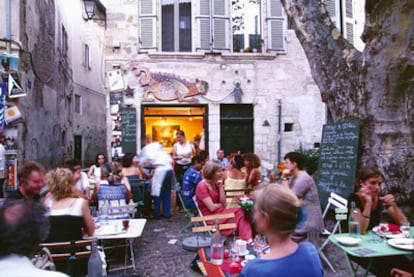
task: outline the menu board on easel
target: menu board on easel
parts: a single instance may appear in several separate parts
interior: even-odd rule
[[[136,140],[137,128],[136,108],[127,106],[121,109],[121,145],[123,153],[136,153],[137,149],[137,144]]]
[[[358,154],[359,134],[359,128],[360,124],[358,120],[354,120],[333,124],[325,124],[323,128],[320,157],[319,162],[317,181],[320,201],[322,206],[326,206],[330,193],[334,192],[346,198],[351,193],[354,191],[354,186]]]

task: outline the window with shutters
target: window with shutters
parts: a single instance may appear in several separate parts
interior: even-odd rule
[[[266,42],[266,51],[286,52],[286,43],[285,39],[287,28],[287,22],[285,14],[279,0],[179,0],[138,0],[138,22],[139,52],[157,51],[168,52],[239,52],[246,49],[259,51],[263,49]]]
[[[354,9],[355,5],[354,0],[322,0],[326,6],[331,19],[337,28],[350,43],[355,44],[356,37],[356,33],[355,28],[356,28],[355,19],[355,14]]]
[[[196,51],[213,51],[217,52],[230,51],[230,42],[229,35],[230,27],[229,4],[228,0],[199,0],[198,7],[199,5],[198,13],[196,17],[198,39],[197,40]]]
[[[268,34],[267,36],[268,42],[268,50],[275,51],[281,53],[286,53],[287,51],[286,41],[287,23],[285,12],[281,4],[280,0],[269,0],[267,8],[267,18],[266,18]]]

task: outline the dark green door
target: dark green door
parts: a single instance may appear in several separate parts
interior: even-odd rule
[[[220,122],[221,126],[220,127],[221,147],[224,151],[226,155],[237,151],[238,150],[242,150],[245,152],[254,152],[253,139],[253,106],[249,104],[222,104],[220,107],[220,114],[221,118]]]

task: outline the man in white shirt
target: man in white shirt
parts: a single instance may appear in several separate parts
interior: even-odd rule
[[[0,209],[0,276],[17,277],[24,277],[28,276],[35,277],[68,277],[62,272],[42,270],[35,267],[32,263],[30,259],[37,249],[39,243],[47,238],[49,231],[49,221],[45,214],[45,208],[38,202],[27,200],[12,200],[5,203]]]
[[[70,159],[65,162],[67,168],[71,170],[74,176],[75,188],[74,194],[84,198],[88,200],[90,200],[90,192],[89,181],[88,177],[86,173],[82,171],[81,166],[81,162],[77,159]]]

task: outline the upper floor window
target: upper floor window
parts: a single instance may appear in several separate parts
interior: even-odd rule
[[[182,52],[191,52],[192,48],[191,23],[191,0],[162,0],[162,51],[171,52],[169,51]]]
[[[83,45],[83,65],[86,70],[91,70],[91,50],[89,45],[85,43]]]
[[[162,51],[189,52],[193,51],[220,52],[237,52],[241,49],[247,48],[261,50],[265,43],[268,51],[286,52],[286,43],[285,39],[287,26],[285,15],[279,0],[163,0],[159,1],[153,0],[138,0],[138,25],[139,51]],[[157,15],[157,11],[161,11],[161,15]],[[157,6],[159,2],[161,7]]]
[[[82,105],[82,101],[81,101],[82,99],[80,95],[76,95],[75,93],[74,100],[74,109],[75,113],[80,114],[81,114],[82,108],[81,109]]]
[[[68,34],[64,25],[61,25],[61,28],[59,33],[60,37],[59,44],[59,48],[62,55],[67,56],[68,52]]]

